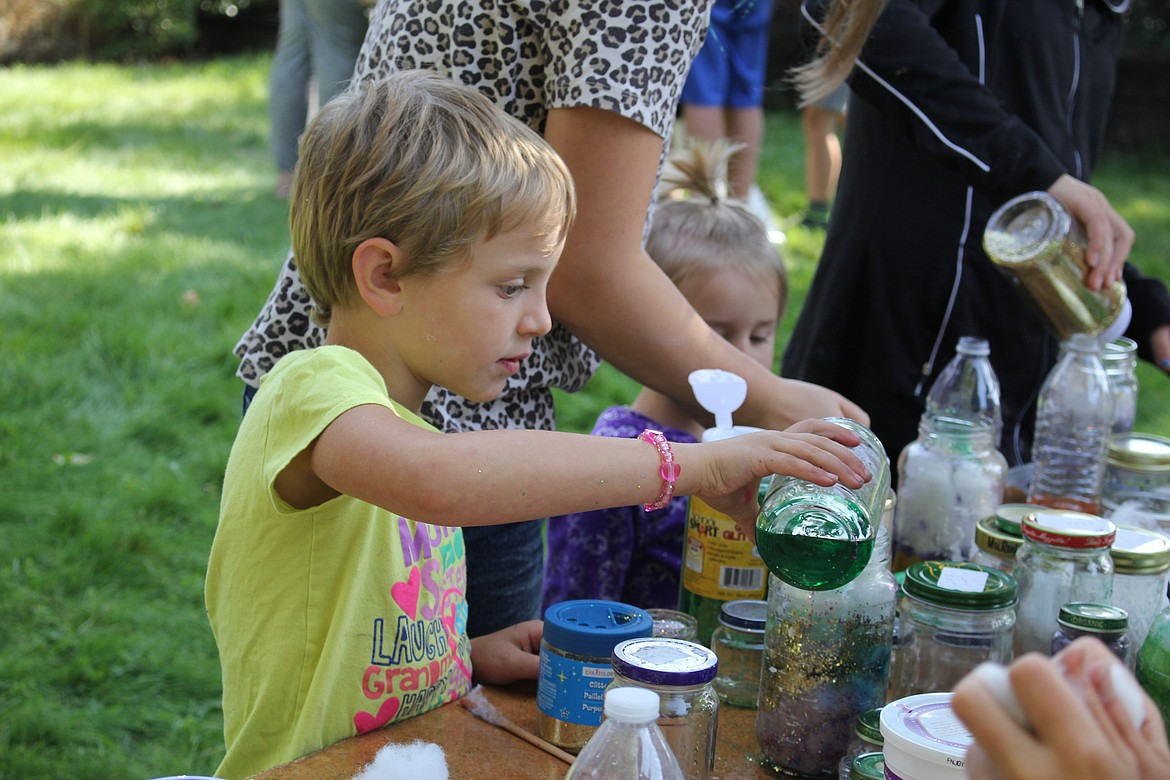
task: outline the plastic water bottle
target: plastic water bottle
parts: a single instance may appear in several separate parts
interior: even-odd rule
[[[995,447],[999,446],[1003,427],[1000,397],[1000,384],[989,359],[990,349],[988,341],[977,337],[964,336],[959,339],[955,355],[936,379],[928,394],[925,409],[925,416],[968,420],[993,426]]]
[[[660,707],[658,694],[648,689],[635,687],[622,687],[607,689],[604,700],[604,719],[600,727],[584,747],[566,775],[565,780],[682,780],[684,776],[657,723]]]
[[[1042,386],[1038,401],[1033,450],[1034,469],[1027,502],[1050,507],[1099,514],[1105,467],[1105,456],[1114,416],[1114,401],[1111,387],[1099,356],[1101,344],[1089,334],[1074,334],[1063,346],[1061,356]]]

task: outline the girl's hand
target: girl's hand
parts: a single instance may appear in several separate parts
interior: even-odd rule
[[[474,678],[477,682],[502,686],[523,679],[537,679],[539,674],[539,651],[543,630],[543,621],[533,620],[516,624],[492,633],[471,640],[471,653]]]
[[[681,445],[706,457],[700,459],[700,487],[693,492],[717,510],[731,517],[743,533],[754,540],[756,518],[759,511],[757,494],[760,478],[770,474],[788,475],[824,486],[831,486],[839,481],[851,489],[859,489],[871,476],[850,448],[860,442],[857,436],[835,424],[819,420],[806,420],[783,432],[765,431],[698,445]]]
[[[1070,213],[1084,225],[1088,243],[1086,254],[1089,269],[1085,281],[1090,290],[1099,290],[1114,283],[1121,278],[1123,265],[1128,257],[1135,238],[1134,232],[1125,219],[1118,214],[1101,191],[1067,174],[1062,174],[1048,189],[1048,193],[1058,200]]]

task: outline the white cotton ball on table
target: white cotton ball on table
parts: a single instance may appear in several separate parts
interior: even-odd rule
[[[396,744],[388,744],[378,751],[373,761],[358,774],[352,780],[448,780],[449,775],[443,750],[439,745],[417,740],[406,745]]]

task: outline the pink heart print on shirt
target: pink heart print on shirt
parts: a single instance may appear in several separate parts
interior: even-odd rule
[[[421,573],[419,567],[413,567],[406,582],[392,584],[392,596],[395,602],[412,621],[416,619],[417,614],[418,600],[421,584]]]
[[[358,734],[363,734],[389,723],[397,713],[400,708],[400,698],[393,696],[384,701],[375,716],[365,712],[357,712],[354,717],[354,724]]]

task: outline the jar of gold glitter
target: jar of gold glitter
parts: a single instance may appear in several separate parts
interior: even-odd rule
[[[601,724],[605,691],[613,678],[611,654],[615,646],[624,640],[652,636],[653,620],[646,611],[619,602],[600,600],[570,600],[551,605],[546,609],[541,647],[537,695],[539,737],[573,754],[583,747]]]
[[[836,778],[839,761],[851,744],[859,713],[883,705],[892,650],[897,585],[889,569],[890,539],[887,530],[881,528],[867,566],[854,580],[837,589],[817,591],[800,590],[774,576],[770,579],[764,655],[756,728],[757,740],[766,762],[783,774],[815,778]]]

